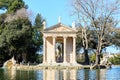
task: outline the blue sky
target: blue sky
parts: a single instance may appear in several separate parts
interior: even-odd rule
[[[28,9],[32,11],[33,15],[31,15],[35,17],[36,14],[39,13],[43,16],[44,20],[45,18],[47,22],[47,27],[51,26],[58,23],[58,17],[61,16],[61,21],[62,23],[67,25],[71,25],[74,20],[72,16],[69,15],[71,15],[70,10],[70,5],[68,4],[70,4],[69,0],[46,0],[48,1],[44,0],[24,0],[26,4],[28,4],[29,9],[28,7]]]

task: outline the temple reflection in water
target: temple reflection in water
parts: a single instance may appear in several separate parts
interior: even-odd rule
[[[0,68],[0,80],[120,80],[120,76],[117,74],[120,74],[120,67],[118,66],[116,67],[114,67],[110,69],[95,69],[91,70],[87,69],[82,69],[78,70],[72,69],[68,70],[62,69],[64,70],[52,69],[36,70],[20,70],[8,69],[10,70],[6,69]]]
[[[77,77],[76,73],[77,74],[76,70],[64,70],[66,69],[62,70],[55,70],[51,69],[51,70],[46,69],[48,70],[43,70],[43,80],[76,80],[76,75]]]

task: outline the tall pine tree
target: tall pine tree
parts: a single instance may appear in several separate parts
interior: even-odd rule
[[[37,15],[35,19],[34,25],[33,29],[34,27],[33,36],[34,34],[33,39],[33,40],[35,44],[39,50],[42,50],[43,41],[42,36],[43,25],[42,24],[44,20],[41,16],[42,15],[38,14]]]

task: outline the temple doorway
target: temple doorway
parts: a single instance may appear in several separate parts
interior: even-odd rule
[[[63,43],[59,42],[57,42],[56,45],[56,62],[59,63],[63,62]]]

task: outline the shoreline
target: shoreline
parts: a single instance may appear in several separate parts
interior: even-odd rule
[[[16,65],[18,66],[12,67],[12,69],[21,70],[37,70],[50,69],[77,69],[75,70],[82,69],[92,69],[90,70],[94,69],[96,69],[92,67],[94,66],[89,65],[71,65],[73,66],[65,65],[33,65],[35,66],[31,65],[30,66],[26,65],[18,65],[20,66]],[[106,69],[108,68],[104,65],[100,65],[100,69]],[[103,68],[103,66],[104,66],[104,67]]]
[[[27,66],[29,65],[21,65],[14,67],[18,70],[35,70],[48,69],[82,69],[83,67],[83,65],[70,65],[72,66],[68,65],[48,65],[41,64],[37,65],[33,65],[35,66],[31,65]]]
[[[114,66],[120,66],[120,65],[111,65]]]
[[[51,64],[41,63],[43,64],[33,65],[29,65],[15,64],[13,66],[13,64],[8,67],[2,67],[8,69],[22,70],[36,70],[49,69],[78,69],[76,70],[81,69],[99,69],[97,68],[102,69],[106,69],[111,68],[111,64],[110,66],[108,65],[97,65],[99,66],[95,65],[84,65],[76,63],[68,63],[70,64],[66,63],[57,63]]]

